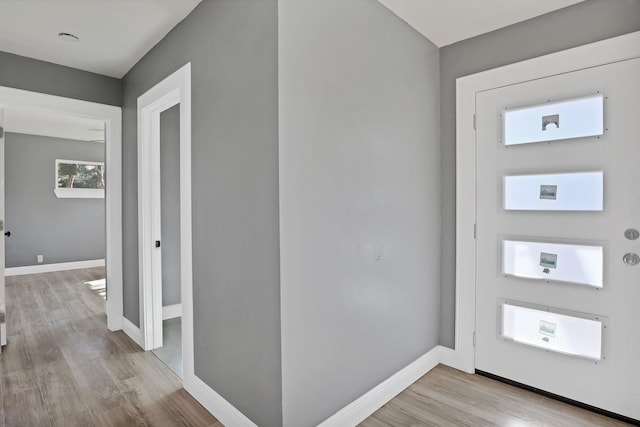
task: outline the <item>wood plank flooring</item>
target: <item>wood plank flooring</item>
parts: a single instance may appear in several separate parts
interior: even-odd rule
[[[511,427],[534,426],[572,427],[577,426],[627,426],[628,424],[524,390],[482,376],[467,374],[445,366],[439,365],[359,425],[363,427],[392,427],[409,426],[414,427],[435,426],[439,427],[450,426],[507,426]]]
[[[223,426],[184,390],[178,377],[151,353],[144,352],[122,332],[109,332],[106,328],[105,305],[99,279],[104,278],[104,268],[90,269],[7,277],[6,287],[8,343],[0,355],[0,427],[73,426],[200,426],[219,427]]]
[[[8,344],[0,355],[0,427],[79,426],[186,426],[223,427],[220,423],[183,390],[179,378],[150,352],[144,352],[122,332],[107,332],[105,309],[100,279],[104,278],[104,268],[8,277],[6,285]],[[624,426],[624,423],[477,375],[469,375],[441,365],[430,372],[362,423],[361,427],[484,426]]]

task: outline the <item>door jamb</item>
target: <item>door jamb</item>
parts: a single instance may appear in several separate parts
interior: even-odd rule
[[[0,105],[4,107],[26,108],[100,120],[105,122],[105,170],[108,180],[105,192],[106,218],[106,251],[107,299],[106,304],[107,328],[112,331],[122,330],[123,320],[123,290],[122,265],[122,111],[120,107],[7,87],[0,86]]]
[[[160,240],[160,211],[154,207],[154,199],[159,201],[159,185],[152,186],[152,182],[159,182],[160,169],[156,166],[159,159],[159,144],[153,141],[159,141],[160,113],[175,105],[180,103],[180,237],[183,371],[184,380],[194,373],[193,359],[192,268],[191,199],[191,64],[188,63],[138,98],[138,213],[139,235],[140,301],[140,320],[142,339],[146,351],[162,345],[162,328],[157,327],[158,323],[162,326],[162,308],[161,293],[154,289],[153,283],[161,283],[161,266],[159,262],[160,252],[153,246],[154,240]]]
[[[0,204],[2,215],[0,219],[2,222],[6,222],[5,199],[6,188],[4,182],[4,176],[6,172],[4,165],[5,146],[4,123],[5,111],[3,107],[0,107],[0,131],[0,160],[2,163],[0,166],[0,176],[1,180],[0,187],[2,191],[0,194]],[[6,270],[6,266],[5,262],[6,258],[5,237],[3,233],[6,231],[4,225],[0,230],[0,249],[3,249],[0,253],[0,265],[2,265],[2,270]],[[0,277],[0,310],[2,313],[6,313],[6,294],[5,287],[6,277]],[[0,353],[2,352],[1,347],[7,344],[7,324],[6,319],[0,323]]]
[[[475,102],[476,94],[491,89],[625,60],[640,57],[640,31],[512,64],[460,78],[456,81],[456,221],[456,303],[455,326],[455,349],[450,358],[450,365],[461,370],[471,373],[475,372],[475,346],[474,342],[475,328],[476,266],[476,157]]]

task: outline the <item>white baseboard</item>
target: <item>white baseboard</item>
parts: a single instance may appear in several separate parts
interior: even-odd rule
[[[127,335],[137,344],[142,348],[144,348],[141,330],[130,321],[124,317],[122,319],[122,328],[123,332]]]
[[[5,269],[5,276],[13,276],[31,274],[80,269],[105,266],[105,259],[99,259],[97,260],[92,260],[60,263],[48,264],[41,264],[28,266],[14,267]]]
[[[164,306],[162,308],[162,316],[163,320],[166,320],[181,317],[182,315],[182,305],[180,304],[176,304],[172,305]]]
[[[354,401],[320,424],[318,427],[339,427],[356,426],[367,418],[435,367],[440,363],[459,369],[455,364],[457,357],[454,350],[441,346],[437,346],[406,367],[396,373]],[[185,375],[183,382],[184,389],[190,394],[225,426],[230,427],[257,427],[256,424],[195,375]],[[123,317],[122,322],[122,330],[143,349],[143,343],[141,331],[127,319]]]
[[[336,427],[355,426],[363,421],[388,402],[440,363],[441,351],[443,347],[437,346],[409,365],[396,373],[354,401],[320,424],[318,427]]]
[[[107,314],[107,326],[108,330],[113,332],[118,331],[123,329],[123,316],[119,316],[113,320],[112,317]]]
[[[194,375],[185,375],[183,382],[184,389],[190,394],[226,427],[256,427],[258,426],[200,379]]]
[[[456,352],[455,350],[445,347],[441,347],[440,363],[458,370],[469,373],[475,373],[475,370],[471,367],[467,366],[461,356],[460,352]]]

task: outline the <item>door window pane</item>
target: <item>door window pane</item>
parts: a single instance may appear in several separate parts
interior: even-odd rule
[[[603,114],[604,110],[604,97],[600,94],[592,96],[530,106],[522,108],[505,110],[502,115],[503,121],[503,142],[505,146],[586,137],[601,136],[604,132]]]
[[[570,355],[596,360],[602,360],[602,343],[603,319],[593,316],[589,318],[584,317],[577,313],[560,314],[547,307],[528,307],[512,304],[502,301],[501,306],[502,319],[501,324],[501,335],[504,339],[524,344]]]
[[[503,240],[503,274],[517,277],[566,282],[603,288],[603,246],[591,246]]]
[[[504,210],[564,211],[603,211],[603,171],[594,172],[504,176]]]

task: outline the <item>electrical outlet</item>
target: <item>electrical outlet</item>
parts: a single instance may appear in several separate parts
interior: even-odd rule
[[[43,261],[43,255],[37,255],[37,261],[38,263],[42,263]]]

